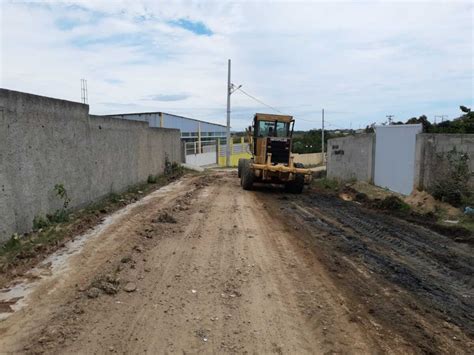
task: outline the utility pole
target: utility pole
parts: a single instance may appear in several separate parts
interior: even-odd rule
[[[232,60],[228,59],[228,71],[227,92],[227,117],[226,138],[226,166],[230,168],[230,107],[231,85],[231,61]]]
[[[441,120],[441,122],[445,121],[443,120],[448,118],[448,115],[435,115],[434,117],[434,121],[435,125],[437,123],[436,120],[438,118],[442,119]]]
[[[325,147],[324,138],[324,109],[322,109],[322,132],[321,137],[322,143],[321,141],[322,147],[322,158],[323,166],[325,163],[325,152],[324,145]]]
[[[81,102],[84,104],[88,104],[88,95],[87,84],[87,80],[85,79],[81,79]]]
[[[392,123],[392,118],[395,116],[393,115],[386,115],[386,116],[388,119],[388,124],[391,125]]]

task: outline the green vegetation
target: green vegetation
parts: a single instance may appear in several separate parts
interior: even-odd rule
[[[38,259],[41,253],[53,251],[66,241],[75,236],[83,233],[100,222],[105,214],[113,212],[127,204],[136,201],[142,196],[178,178],[184,174],[185,170],[178,164],[168,162],[168,168],[165,173],[156,177],[156,182],[149,181],[134,186],[121,194],[111,193],[103,199],[91,204],[87,208],[77,211],[71,212],[67,210],[70,202],[67,191],[62,184],[55,185],[54,190],[59,198],[63,201],[62,208],[57,210],[54,214],[44,217],[38,216],[33,219],[33,232],[20,236],[15,234],[4,244],[0,248],[0,273],[18,265],[26,266],[28,258],[32,262]]]
[[[302,154],[307,153],[321,153],[321,129],[315,129],[307,132],[295,131],[293,137],[293,152]],[[344,136],[342,133],[338,134],[331,132],[325,130],[325,146],[327,146],[327,140],[333,138]]]
[[[155,184],[157,182],[158,176],[156,175],[152,175],[150,174],[147,179],[147,183],[150,184]]]
[[[179,164],[175,162],[170,162],[170,161],[167,155],[165,157],[165,161],[164,174],[165,176],[182,175],[184,171],[184,168]]]
[[[460,226],[467,229],[468,230],[472,233],[474,234],[474,216],[470,215],[471,216],[465,215],[460,219],[459,226]]]
[[[426,115],[422,115],[418,117],[413,117],[407,120],[405,124],[423,124],[423,132],[428,133],[460,133],[458,134],[474,133],[474,112],[470,108],[463,106],[459,106],[462,113],[460,117],[452,120],[448,120],[434,124],[429,121]],[[371,125],[366,127],[365,131],[368,133],[374,132],[375,123]],[[391,123],[394,125],[399,125],[404,124],[402,121]],[[386,122],[381,125],[387,124]]]
[[[391,195],[381,200],[375,201],[373,203],[373,207],[377,208],[378,209],[390,211],[408,212],[412,209],[411,208],[408,204],[403,201],[398,197],[393,195]]]
[[[437,199],[449,203],[454,206],[459,207],[472,201],[472,193],[469,186],[469,181],[471,174],[469,167],[469,156],[465,153],[457,151],[456,146],[450,151],[443,154],[438,154],[437,158],[439,161],[438,165],[444,172],[444,176],[438,180],[430,192]]]
[[[338,191],[340,187],[340,184],[338,180],[326,178],[323,178],[319,179],[314,179],[312,182],[313,186],[317,187],[317,188],[325,190]]]
[[[69,213],[67,209],[71,200],[68,195],[67,191],[63,184],[56,184],[53,189],[55,192],[57,197],[63,201],[62,209],[58,209],[52,214],[47,214],[46,217],[40,216],[35,216],[33,220],[33,230],[36,231],[47,227],[52,224],[67,222],[69,218]]]

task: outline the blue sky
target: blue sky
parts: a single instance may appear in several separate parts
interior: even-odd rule
[[[387,114],[394,114],[397,121],[425,114],[432,120],[436,114],[457,117],[459,105],[473,106],[473,4],[468,1],[448,1],[280,2],[273,1],[245,2],[176,1],[170,2],[142,1],[79,1],[27,2],[2,0],[0,83],[2,87],[80,102],[80,78],[88,79],[90,111],[95,114],[148,111],[165,111],[220,123],[225,123],[227,58],[233,59],[232,81],[254,96],[285,113],[295,115],[298,129],[320,128],[320,109],[325,108],[328,128],[358,128],[374,122],[383,122]],[[246,128],[253,113],[271,110],[237,91],[232,96],[232,126],[236,129]]]

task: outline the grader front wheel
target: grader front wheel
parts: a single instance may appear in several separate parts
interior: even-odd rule
[[[241,185],[244,190],[251,190],[253,185],[254,178],[254,174],[253,169],[252,169],[250,164],[250,160],[243,160],[242,164],[241,173]]]
[[[300,174],[296,174],[295,179],[285,184],[285,190],[288,192],[295,194],[300,194],[303,192],[304,186],[304,182],[305,180],[304,175]],[[295,167],[300,168],[304,168],[304,165],[300,163],[295,163]]]
[[[238,177],[241,178],[242,172],[242,167],[245,160],[244,158],[240,158],[238,161]]]
[[[300,174],[297,174],[295,178],[296,179],[285,184],[285,190],[290,193],[296,194],[300,194],[303,192],[304,184],[304,175]]]

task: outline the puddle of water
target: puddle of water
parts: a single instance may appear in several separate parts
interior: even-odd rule
[[[98,237],[109,226],[113,224],[119,219],[136,207],[144,204],[150,200],[158,197],[176,189],[182,185],[182,181],[180,180],[163,187],[146,196],[140,200],[128,205],[108,216],[98,225],[91,230],[66,243],[65,246],[49,256],[35,267],[26,273],[24,277],[16,279],[8,286],[0,290],[0,303],[5,303],[17,301],[9,305],[13,312],[0,312],[0,321],[4,320],[27,305],[28,297],[40,284],[69,270],[70,265],[69,261],[72,256],[77,254],[82,250],[86,243]],[[51,288],[47,294],[54,292],[55,288]]]

